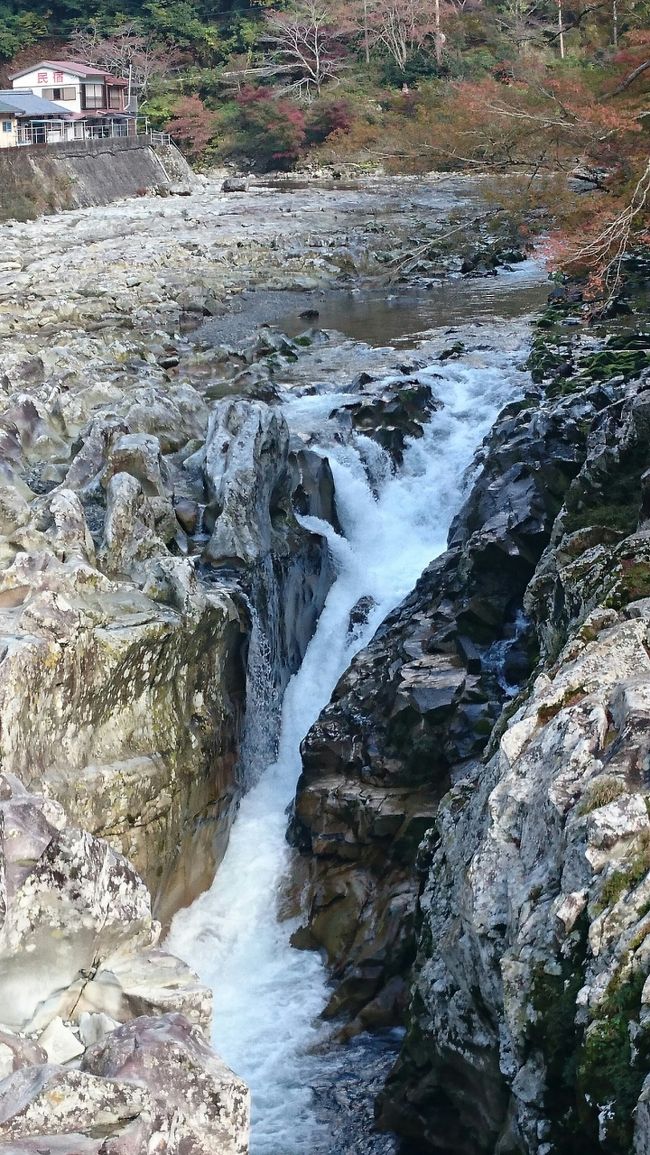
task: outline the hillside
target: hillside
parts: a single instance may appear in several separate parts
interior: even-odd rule
[[[141,111],[158,127],[170,130],[192,161],[205,165],[224,161],[258,170],[289,169],[306,160],[381,166],[393,172],[439,169],[522,173],[521,204],[511,197],[513,212],[534,210],[544,215],[543,227],[560,226],[559,251],[565,261],[575,256],[573,239],[579,231],[578,263],[589,267],[597,281],[617,277],[619,251],[647,238],[650,11],[648,0],[594,3],[584,0],[364,0],[294,0],[278,5],[203,0],[114,0],[100,5],[97,0],[33,0],[27,5],[10,1],[0,6],[0,80],[6,81],[12,70],[52,52],[100,64],[125,76],[130,68]],[[568,189],[565,174],[577,171],[578,179]]]

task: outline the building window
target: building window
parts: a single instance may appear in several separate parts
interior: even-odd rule
[[[89,110],[94,109],[102,109],[106,107],[105,102],[104,85],[100,83],[87,83],[82,86],[82,107]]]
[[[12,133],[12,121],[3,120],[2,123],[2,133]]]
[[[109,108],[114,109],[122,109],[122,96],[121,89],[115,86],[108,86],[108,98]]]
[[[47,100],[58,101],[74,101],[76,98],[76,90],[73,85],[68,87],[43,88],[42,93],[42,98]]]

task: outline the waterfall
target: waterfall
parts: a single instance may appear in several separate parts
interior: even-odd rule
[[[312,446],[330,459],[336,487],[336,504],[343,535],[317,519],[305,519],[306,526],[326,536],[337,576],[302,664],[284,693],[277,756],[258,779],[257,766],[247,776],[256,783],[243,799],[224,861],[210,890],[175,918],[166,947],[186,960],[215,991],[214,1045],[228,1064],[250,1084],[253,1095],[252,1155],[300,1155],[337,1152],[336,1138],[319,1131],[312,1114],[309,1074],[319,1057],[308,1054],[326,1030],[317,1019],[327,1000],[327,975],[318,954],[293,949],[289,941],[296,922],[279,918],[278,900],[291,853],[285,840],[287,812],[301,767],[299,743],[330,698],[334,686],[356,652],[368,642],[385,616],[413,587],[424,566],[445,547],[449,522],[459,506],[473,453],[501,408],[528,384],[527,374],[514,367],[526,354],[527,328],[509,321],[507,325],[496,323],[467,356],[417,372],[421,380],[429,379],[443,406],[430,420],[421,439],[408,444],[402,469],[394,473],[375,444],[338,445],[329,417],[333,394],[301,396],[283,406],[289,426],[316,439]],[[361,597],[371,598],[369,619],[350,631],[350,611]]]

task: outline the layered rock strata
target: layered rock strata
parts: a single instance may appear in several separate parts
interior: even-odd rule
[[[328,1013],[342,1017],[342,1034],[398,1023],[409,998],[408,1030],[400,1060],[380,1101],[380,1124],[403,1135],[408,1152],[587,1154],[600,1150],[619,1155],[649,1151],[650,992],[647,741],[650,632],[648,376],[640,374],[639,342],[624,332],[597,348],[589,333],[573,336],[538,357],[549,322],[544,318],[536,348],[543,388],[504,412],[481,451],[482,470],[449,535],[449,550],[425,572],[417,587],[352,664],[306,741],[290,839],[303,851],[308,878],[307,921],[296,941],[326,950],[336,983]],[[536,676],[498,715],[536,663]]]
[[[62,806],[41,794],[28,793],[12,775],[0,775],[0,982],[3,994],[0,1012],[0,1145],[4,1151],[121,1153],[146,1151],[245,1154],[248,1148],[248,1090],[211,1050],[205,1036],[211,1024],[211,995],[184,964],[158,947],[160,925],[152,918],[150,896],[131,864],[104,841],[68,824]]]
[[[417,848],[450,784],[484,748],[505,697],[508,684],[520,680],[530,666],[530,633],[521,625],[522,600],[566,492],[585,458],[588,421],[607,401],[597,389],[586,396],[545,403],[536,391],[504,410],[481,451],[483,468],[449,534],[450,548],[426,570],[412,595],[387,619],[368,648],[357,656],[335,690],[331,702],[306,737],[290,839],[303,852],[308,879],[306,926],[296,941],[325,949],[337,985],[328,1012],[353,1018],[348,1031],[394,1024],[403,1016],[408,969],[414,953],[413,920],[419,883],[416,867]]]

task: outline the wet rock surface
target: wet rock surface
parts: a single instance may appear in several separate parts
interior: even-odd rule
[[[325,1056],[319,1056],[319,1072],[313,1080],[315,1119],[336,1134],[337,1150],[343,1155],[397,1155],[399,1143],[397,1136],[378,1131],[375,1125],[375,1100],[382,1090],[399,1050],[399,1041],[393,1032],[360,1035],[344,1047],[331,1048]],[[320,1149],[317,1142],[314,1148],[316,1154]],[[322,1150],[332,1149],[326,1143]]]
[[[159,947],[160,923],[207,886],[224,849],[241,788],[238,757],[244,714],[245,658],[256,614],[267,635],[277,694],[300,662],[332,579],[323,536],[300,519],[317,518],[338,525],[331,469],[300,429],[290,435],[281,408],[286,398],[312,391],[320,373],[339,375],[355,412],[332,423],[332,436],[344,439],[362,427],[398,456],[435,401],[435,392],[397,365],[395,350],[359,348],[354,356],[376,374],[377,387],[360,389],[346,340],[312,328],[294,340],[262,323],[292,306],[304,326],[317,319],[316,297],[409,254],[409,233],[426,210],[430,232],[441,230],[454,193],[471,208],[472,194],[449,186],[371,182],[365,190],[302,190],[290,195],[257,188],[226,197],[210,182],[162,201],[146,199],[4,228],[0,283],[0,707],[2,722],[0,938],[0,1142],[5,1150],[41,1152],[246,1151],[247,1091],[209,1049],[210,995],[188,969]]]
[[[336,984],[327,1013],[351,1019],[343,1034],[401,1023],[408,998],[408,973],[415,949],[413,921],[420,882],[416,865],[418,847],[449,787],[483,751],[508,693],[508,677],[517,682],[529,672],[533,653],[530,628],[521,614],[524,592],[550,536],[557,510],[586,457],[587,428],[598,411],[599,397],[546,403],[534,392],[504,410],[479,453],[480,472],[449,532],[449,549],[426,569],[415,590],[380,628],[372,643],[355,659],[335,690],[331,702],[306,737],[290,838],[308,861],[308,942],[325,950]]]
[[[359,433],[373,438],[386,450],[397,465],[402,463],[404,450],[409,439],[422,437],[424,424],[441,404],[436,400],[430,382],[406,377],[396,383],[386,382],[380,392],[372,389],[372,379],[361,386],[362,394],[365,388],[368,397],[352,400],[333,412],[338,416],[349,421],[352,428]]]
[[[560,506],[549,520],[550,538],[522,597],[541,656],[535,676],[503,714],[490,740],[486,758],[458,764],[416,861],[421,887],[408,1031],[401,1057],[380,1100],[380,1122],[405,1136],[407,1150],[470,1153],[504,1151],[577,1153],[644,1151],[647,1144],[648,998],[648,787],[646,771],[648,668],[647,526],[643,504],[643,476],[648,465],[644,418],[648,375],[633,373],[563,391],[556,375],[548,369],[538,421],[570,397],[585,434],[582,453],[566,464],[566,438],[559,459],[568,476],[562,492],[549,490]],[[492,510],[478,480],[478,493],[455,523],[472,527],[476,509]],[[578,366],[585,356],[583,335],[572,345]]]

